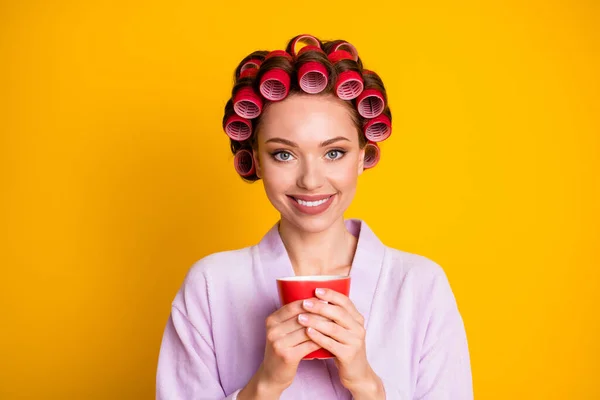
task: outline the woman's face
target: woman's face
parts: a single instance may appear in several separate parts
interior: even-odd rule
[[[280,213],[283,219],[305,232],[321,232],[340,220],[353,199],[356,189],[358,175],[363,171],[364,150],[360,149],[357,129],[352,120],[348,106],[334,96],[300,95],[290,95],[286,100],[270,104],[264,112],[258,133],[255,155],[257,161],[257,174],[263,181],[267,196],[273,205]]]

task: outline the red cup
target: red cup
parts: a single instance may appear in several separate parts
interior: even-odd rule
[[[311,276],[300,276],[286,277],[277,279],[277,283],[280,300],[283,305],[296,301],[316,297],[315,289],[320,288],[332,289],[349,297],[350,285],[350,276],[338,275],[313,275]],[[303,358],[304,360],[315,359],[326,359],[336,357],[326,349],[320,348],[308,354]]]

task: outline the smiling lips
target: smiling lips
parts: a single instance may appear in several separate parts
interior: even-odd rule
[[[332,195],[317,195],[313,196],[293,195],[295,196],[288,195],[288,197],[295,207],[301,212],[305,214],[314,215],[319,214],[327,210],[336,194]]]

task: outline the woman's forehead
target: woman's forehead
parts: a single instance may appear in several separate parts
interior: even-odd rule
[[[342,136],[355,139],[356,135],[356,127],[347,105],[332,96],[294,95],[280,102],[270,104],[261,117],[261,134],[264,142],[273,137],[293,137],[320,141],[325,140],[329,137]]]

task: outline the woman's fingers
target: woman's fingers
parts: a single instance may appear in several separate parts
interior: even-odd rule
[[[294,347],[293,352],[294,350],[294,357],[297,358],[302,358],[314,351],[315,351],[322,347],[310,339],[309,341],[304,342]]]
[[[282,337],[303,327],[300,323],[298,319],[299,314],[304,311],[300,308],[299,312],[285,321],[278,324],[267,331],[267,339],[274,341]],[[318,315],[314,315],[315,320],[327,321],[326,318]]]
[[[299,328],[294,331],[287,334],[275,342],[277,345],[287,349],[288,348],[294,347],[310,339],[309,338],[306,333],[306,331],[303,326],[299,326]]]
[[[303,327],[282,337],[271,345],[275,354],[286,363],[292,364],[297,362],[307,354],[318,349],[320,346],[310,340],[304,327]]]
[[[355,333],[350,330],[346,329],[342,326],[332,321],[315,314],[308,313],[306,314],[299,314],[298,320],[303,327],[308,328],[312,328],[342,344],[351,344],[356,341]]]
[[[364,318],[356,308],[354,304],[349,297],[345,295],[334,290],[328,289],[316,289],[316,296],[320,299],[327,302],[338,306],[343,309],[356,321],[361,325],[364,325]]]
[[[347,346],[322,333],[311,327],[305,329],[311,341],[317,344],[321,347],[329,351],[340,359],[344,351]]]
[[[285,305],[277,310],[267,317],[266,321],[267,329],[272,326],[274,326],[297,316],[302,310],[302,299]]]
[[[306,326],[300,323],[297,318],[295,318],[281,325],[281,329],[279,332],[283,331],[285,326],[286,334],[280,334],[273,342],[274,348],[285,349],[297,346],[310,339],[306,333]],[[333,323],[317,315],[312,315],[311,318],[314,323],[325,324],[331,324]]]
[[[317,301],[307,300],[302,305],[304,309],[314,315],[318,315],[335,322],[339,325],[347,329],[356,329],[360,324],[346,309],[340,306],[333,304]]]

